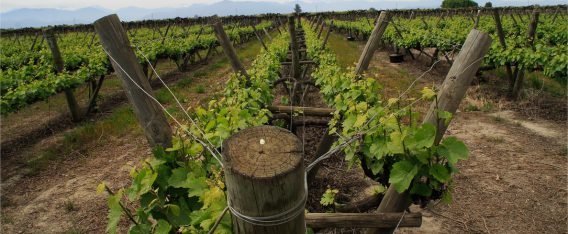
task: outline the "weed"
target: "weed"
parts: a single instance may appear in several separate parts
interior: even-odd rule
[[[198,85],[195,89],[197,93],[205,93],[205,87],[202,85]]]
[[[193,79],[192,79],[188,77],[187,78],[181,79],[181,80],[177,82],[176,86],[182,88],[186,87],[192,84],[193,83]],[[196,76],[195,73],[194,76]]]
[[[71,200],[68,200],[64,202],[64,206],[66,211],[69,212],[75,211],[76,209],[75,205],[74,204]]]
[[[482,108],[481,109],[482,111],[487,112],[491,111],[493,108],[493,104],[490,102],[485,102]]]
[[[466,112],[480,111],[479,107],[471,103],[468,103],[464,110]]]
[[[496,122],[500,123],[505,122],[505,119],[503,117],[496,115],[497,116],[493,116],[492,119]]]

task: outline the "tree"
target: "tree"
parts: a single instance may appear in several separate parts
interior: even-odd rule
[[[490,2],[486,2],[484,7],[487,8],[491,8],[492,7],[492,3]]]
[[[372,7],[371,8],[370,7],[368,11],[372,13],[374,13],[378,12],[378,10]]]
[[[478,6],[477,2],[470,0],[443,0],[441,7],[444,8],[461,8],[474,7],[478,7]]]
[[[295,4],[295,8],[294,9],[295,13],[299,14],[300,12],[301,14],[302,10],[299,4]]]

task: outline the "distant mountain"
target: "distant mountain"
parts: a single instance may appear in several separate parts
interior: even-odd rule
[[[95,7],[88,7],[75,10],[65,10],[45,8],[32,9],[28,8],[19,9],[0,14],[0,28],[7,28],[36,27],[49,25],[72,24],[84,24],[91,23],[95,20],[110,13],[106,9]]]
[[[130,7],[113,10],[97,7],[88,7],[75,10],[66,10],[47,8],[32,9],[28,8],[17,9],[0,14],[0,28],[40,27],[50,25],[73,24],[88,24],[103,16],[116,12],[123,21],[130,21],[148,19],[159,19],[181,17],[208,16],[216,14],[221,16],[232,15],[248,15],[266,13],[289,13],[293,11],[295,0],[286,3],[250,1],[235,1],[225,0],[210,4],[194,4],[186,7],[170,8],[159,8],[151,9],[136,7]],[[307,12],[326,11],[338,11],[373,8],[378,9],[404,9],[427,8],[438,8],[443,0],[418,1],[378,0],[326,0],[322,1],[311,0],[307,2],[299,2],[303,10]],[[518,6],[536,3],[542,5],[550,5],[563,4],[563,0],[543,0],[528,2],[524,0],[476,0],[481,7],[487,1],[491,1],[494,6]]]

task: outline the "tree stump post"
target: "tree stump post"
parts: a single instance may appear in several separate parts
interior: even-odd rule
[[[457,58],[451,67],[442,85],[438,95],[438,101],[432,103],[422,123],[430,123],[438,127],[435,144],[439,143],[445,133],[448,126],[443,121],[439,121],[437,115],[437,111],[447,111],[453,114],[457,111],[460,103],[463,98],[481,63],[483,58],[489,49],[492,41],[488,35],[477,30],[473,29],[469,34],[462,47],[462,49]],[[402,212],[410,205],[409,193],[405,192],[401,194],[397,192],[394,186],[389,186],[386,193],[377,210],[378,213],[398,212]],[[392,233],[395,229],[371,229],[366,233]]]
[[[126,33],[117,15],[113,14],[101,18],[94,22],[94,26],[103,47],[109,55],[112,65],[115,71],[121,79],[128,98],[133,107],[135,113],[149,143],[152,147],[159,145],[165,147],[171,146],[172,131],[164,113],[159,106],[150,96],[153,96],[153,91],[148,80],[145,75],[131,46]]]
[[[382,36],[385,31],[389,21],[390,17],[388,11],[382,11],[374,28],[370,36],[360,57],[356,67],[355,71],[357,75],[361,75],[367,69],[376,49],[377,49],[379,43]]]
[[[305,171],[303,163],[302,143],[297,136],[285,129],[273,126],[260,126],[245,129],[233,135],[223,143],[223,153],[224,169],[227,192],[227,198],[231,209],[233,222],[233,232],[239,234],[251,233],[260,234],[276,234],[305,233],[305,221],[304,208],[307,197],[305,183]],[[250,221],[251,216],[255,221]]]

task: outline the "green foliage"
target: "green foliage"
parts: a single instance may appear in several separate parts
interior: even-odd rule
[[[486,8],[491,8],[492,7],[492,3],[490,2],[486,2],[484,6]]]
[[[302,12],[302,10],[299,4],[295,4],[294,11],[294,12],[298,14]]]
[[[478,6],[477,2],[470,0],[443,0],[441,6],[441,8],[463,8],[476,7]]]
[[[130,186],[109,196],[109,220],[107,229],[108,233],[115,233],[118,222],[124,213],[133,223],[128,233],[207,233],[227,205],[224,183],[219,163],[202,144],[190,135],[194,135],[211,143],[213,148],[219,148],[224,140],[236,132],[245,128],[266,124],[271,114],[265,107],[274,100],[269,83],[277,79],[281,61],[286,57],[288,35],[283,35],[273,40],[268,50],[259,54],[248,71],[251,78],[251,86],[244,89],[245,79],[239,75],[233,75],[228,82],[223,98],[211,101],[207,107],[197,107],[193,116],[204,134],[199,131],[195,125],[185,126],[179,129],[180,134],[174,138],[171,148],[165,149],[158,148],[154,152],[154,157],[144,160],[140,168],[133,168],[131,172],[132,182]],[[231,215],[225,215],[214,233],[231,233]],[[134,212],[125,204],[138,203]],[[109,189],[103,184],[96,189],[100,192]]]
[[[564,22],[558,20],[554,21],[551,14],[541,14],[536,32],[536,36],[533,47],[527,46],[526,34],[527,26],[517,24],[509,17],[501,17],[507,47],[505,50],[500,43],[494,41],[483,62],[486,66],[500,67],[509,64],[531,71],[536,70],[542,71],[545,76],[552,78],[565,86],[567,82],[568,72],[568,34]],[[457,51],[465,41],[472,27],[472,20],[466,16],[459,16],[447,17],[440,21],[438,16],[431,16],[427,17],[418,17],[414,19],[399,19],[396,23],[402,38],[390,23],[383,36],[383,40],[402,48],[437,48],[440,52],[447,53]],[[365,36],[369,36],[373,28],[367,21],[372,19],[361,18],[355,21],[334,20],[335,27],[360,33]],[[491,15],[481,15],[478,30],[488,33],[494,38],[498,38],[495,22]]]
[[[322,196],[320,200],[320,204],[324,206],[331,206],[335,204],[335,197],[339,192],[339,190],[338,189],[334,189],[328,188]]]
[[[385,100],[379,96],[380,86],[375,79],[356,76],[352,68],[344,70],[338,66],[334,55],[327,49],[323,48],[315,33],[309,26],[305,26],[307,50],[308,55],[319,64],[312,75],[317,85],[321,87],[320,92],[328,105],[336,109],[329,125],[331,133],[338,133],[343,137],[333,144],[338,145],[353,137],[359,137],[359,140],[352,143],[343,149],[350,167],[363,159],[373,174],[386,177],[391,185],[399,192],[409,191],[412,196],[419,196],[425,199],[438,199],[442,197],[450,198],[448,188],[451,183],[451,173],[455,172],[453,166],[459,160],[467,159],[468,153],[467,149],[463,143],[452,137],[446,138],[440,145],[435,144],[436,134],[436,127],[431,124],[418,124],[419,114],[412,111],[412,105],[419,101],[435,101],[437,95],[435,91],[429,88],[424,88],[419,99],[413,98],[393,98]],[[451,113],[444,111],[437,111],[437,117],[448,125],[452,117]],[[330,196],[325,196],[328,203]],[[384,175],[387,170],[390,174]]]
[[[46,99],[66,89],[71,89],[101,76],[110,74],[112,70],[110,61],[98,42],[89,48],[91,33],[84,33],[69,33],[59,35],[58,43],[64,62],[64,71],[57,74],[54,69],[51,53],[46,43],[36,45],[35,51],[30,51],[32,40],[28,40],[24,37],[19,37],[23,42],[16,44],[8,38],[0,38],[0,109],[1,115],[16,111],[32,103]],[[162,44],[161,36],[155,33],[152,28],[143,28],[129,31],[129,39],[136,49],[134,50],[139,62],[143,66],[147,65],[146,57],[151,61],[167,58],[179,63],[193,53],[219,45],[210,27],[205,27],[200,36],[201,25],[195,25],[188,28],[181,26],[174,26],[170,28],[167,38]],[[234,24],[226,26],[229,37],[233,42],[254,34],[252,26],[238,26]],[[272,26],[272,21],[263,21],[256,25],[257,31]],[[165,27],[160,30],[165,31]]]

